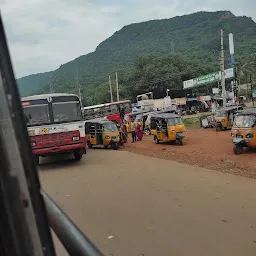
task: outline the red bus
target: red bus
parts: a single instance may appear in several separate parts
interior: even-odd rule
[[[97,105],[92,106],[84,107],[83,111],[83,115],[86,120],[97,118],[102,118],[104,117],[111,121],[113,121],[119,124],[121,123],[121,116],[127,114],[131,113],[132,109],[130,100],[123,100],[125,101],[120,101],[116,102],[108,103]]]

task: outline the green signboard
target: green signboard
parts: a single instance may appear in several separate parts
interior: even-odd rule
[[[202,85],[211,83],[220,81],[221,79],[221,72],[219,71],[217,72],[211,73],[206,75],[191,79],[183,82],[183,89],[193,88],[194,87]],[[229,69],[225,70],[225,79],[231,78],[234,76],[232,67],[231,69]]]

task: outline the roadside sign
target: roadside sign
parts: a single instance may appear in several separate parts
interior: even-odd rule
[[[206,75],[195,78],[185,81],[183,81],[183,89],[193,88],[197,86],[198,86],[215,82],[217,82],[221,80],[221,72],[219,71],[217,72],[211,73]],[[225,75],[225,79],[228,79],[234,77],[234,72],[233,68],[231,68],[224,71]]]

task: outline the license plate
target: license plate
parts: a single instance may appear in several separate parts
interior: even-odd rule
[[[49,132],[49,128],[42,128],[41,131],[42,134],[48,134]]]
[[[35,130],[30,130],[28,131],[29,135],[30,136],[34,136],[35,134]]]

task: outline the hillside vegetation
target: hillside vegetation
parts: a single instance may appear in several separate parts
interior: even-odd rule
[[[219,70],[220,27],[223,26],[225,35],[224,41],[226,52],[226,68],[229,64],[228,43],[228,33],[234,33],[236,60],[242,61],[256,51],[256,23],[249,17],[237,17],[227,11],[218,12],[201,12],[169,19],[155,20],[125,26],[99,45],[95,51],[60,66],[57,70],[46,73],[32,75],[18,79],[18,84],[22,95],[26,95],[49,91],[49,74],[53,78],[55,92],[73,92],[77,93],[75,77],[75,62],[78,69],[79,79],[84,102],[86,104],[100,103],[108,100],[107,90],[108,74],[112,73],[114,80],[114,72],[118,71],[120,75],[121,96],[126,98],[134,95],[138,92],[153,90],[157,91],[166,89],[181,88],[183,78],[187,79],[209,72]],[[144,81],[142,87],[138,81]],[[158,77],[162,77],[161,82]]]

